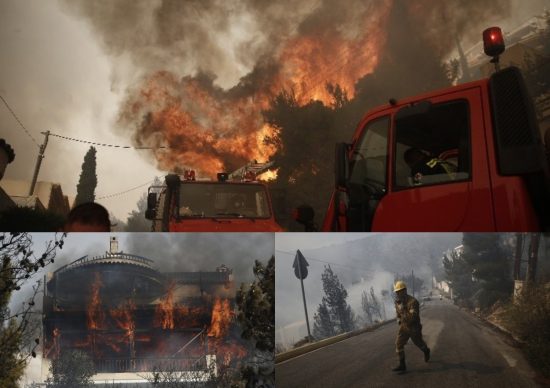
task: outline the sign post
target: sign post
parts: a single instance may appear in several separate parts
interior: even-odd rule
[[[300,280],[304,306],[306,321],[308,336],[308,342],[310,341],[311,335],[307,309],[303,280],[307,277],[308,273],[307,267],[309,265],[300,250],[297,251],[293,265],[296,277]]]

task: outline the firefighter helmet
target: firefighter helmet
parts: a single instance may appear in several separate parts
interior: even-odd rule
[[[399,291],[407,288],[407,287],[404,281],[399,280],[399,281],[396,282],[394,286],[394,292],[398,292]]]

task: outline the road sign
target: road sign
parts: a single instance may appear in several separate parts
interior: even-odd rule
[[[308,273],[307,267],[309,265],[300,250],[297,251],[293,265],[296,277],[300,280],[301,284],[302,293],[305,313],[308,336],[307,340],[310,341],[312,337],[311,335],[308,316],[307,309],[304,286],[302,281],[307,277]]]
[[[300,250],[297,250],[297,251],[293,265],[295,274],[298,279],[302,280],[306,278],[308,274],[308,270],[307,268],[309,265]]]

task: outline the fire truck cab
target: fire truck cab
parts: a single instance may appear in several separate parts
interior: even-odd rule
[[[256,180],[253,174],[245,173],[242,180],[231,180],[228,173],[219,173],[217,181],[195,179],[195,171],[189,170],[182,176],[170,174],[165,177],[166,184],[162,186],[153,186],[149,188],[146,218],[153,221],[152,231],[189,232],[277,232],[283,230],[275,221],[270,198],[266,185]]]
[[[532,102],[519,69],[511,67],[496,72],[489,78],[398,101],[390,100],[389,104],[370,111],[360,123],[350,144],[339,143],[336,148],[335,187],[322,227],[322,231],[537,231],[550,229],[550,178],[548,165]]]

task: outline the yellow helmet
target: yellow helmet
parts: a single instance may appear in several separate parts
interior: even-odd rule
[[[394,286],[394,292],[397,292],[403,289],[406,289],[407,287],[404,281],[399,280],[399,281],[396,282]]]

